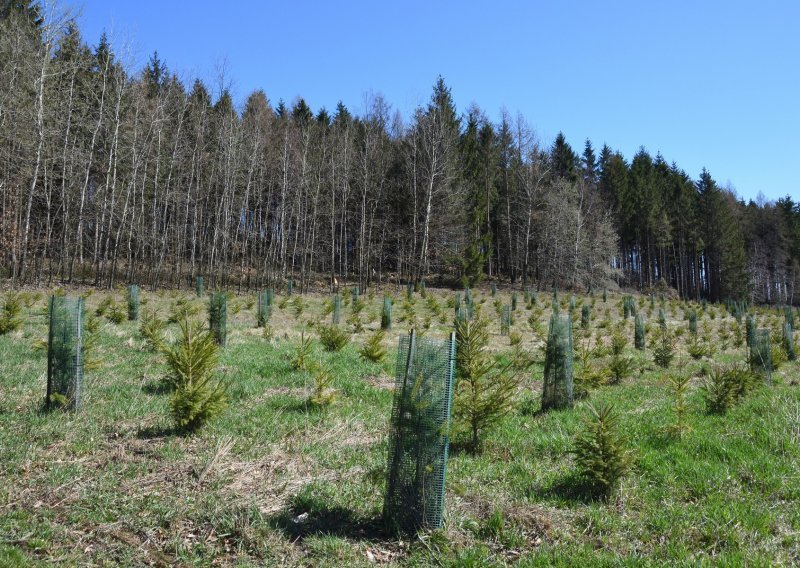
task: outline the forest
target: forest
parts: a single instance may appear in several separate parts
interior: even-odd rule
[[[800,206],[789,195],[774,202],[744,200],[706,171],[687,173],[679,165],[642,147],[632,158],[588,140],[575,150],[560,133],[551,144],[542,142],[525,117],[503,111],[495,122],[478,106],[458,110],[444,78],[434,78],[430,100],[405,117],[380,94],[367,94],[358,113],[339,102],[332,110],[311,108],[300,96],[287,103],[258,89],[238,105],[222,77],[217,87],[181,78],[154,52],[143,69],[133,69],[104,35],[96,46],[87,45],[70,14],[44,14],[35,2],[5,1],[0,6],[0,275],[14,287],[83,283],[104,288],[133,282],[155,288],[192,285],[202,275],[211,285],[249,290],[292,280],[303,291],[324,282],[365,287],[378,283],[423,282],[473,286],[485,278],[544,289],[561,288],[584,291],[616,284],[645,292],[673,288],[681,298],[797,304],[794,291],[800,278]],[[648,134],[649,143],[658,144],[658,133]]]

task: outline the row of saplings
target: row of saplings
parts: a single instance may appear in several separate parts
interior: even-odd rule
[[[190,316],[196,315],[196,306],[181,300],[169,319],[179,325],[180,335],[175,342],[166,342],[164,332],[167,324],[150,311],[141,318],[140,332],[151,349],[162,353],[169,369],[170,412],[178,431],[193,432],[225,409],[227,400],[224,384],[214,377],[220,349],[226,342],[227,296],[217,292],[210,297],[208,330]],[[452,391],[453,425],[447,415],[447,429],[467,451],[480,452],[483,434],[514,409],[519,385],[533,361],[518,345],[509,356],[496,357],[488,354],[488,323],[472,301],[470,310],[456,310],[455,333],[455,379]],[[83,375],[85,309],[82,298],[74,300],[54,295],[49,302],[48,373],[47,407],[79,408]],[[632,454],[618,428],[618,416],[609,404],[589,406],[588,420],[574,447],[575,461],[588,486],[599,495],[608,495],[632,464]],[[709,412],[723,412],[758,384],[771,378],[771,355],[768,331],[756,330],[751,316],[747,319],[747,333],[750,367],[717,368],[710,372],[703,386]],[[545,348],[544,375],[541,411],[571,407],[576,394],[573,384],[573,312],[561,316],[555,301]],[[309,402],[320,408],[334,401],[333,375],[323,364],[311,360],[312,341],[303,332],[293,354],[293,367],[311,373],[315,384]],[[674,432],[679,438],[688,430],[686,397],[690,378],[683,373],[669,375],[674,397]],[[385,298],[381,325],[360,350],[363,357],[378,362],[387,355],[381,344],[385,329],[391,328],[391,299]],[[674,348],[662,314],[653,358],[662,366],[669,367]],[[318,325],[319,338],[326,350],[337,351],[350,337],[336,326]],[[273,304],[273,291],[267,290],[257,296],[256,322],[266,329]],[[128,319],[139,319],[140,291],[135,285],[128,289]],[[612,369],[620,360],[626,341],[619,331],[612,336]],[[20,298],[8,295],[3,308],[4,320],[19,319],[14,305]],[[637,316],[634,326],[636,348],[643,348],[643,323]],[[436,526],[437,522],[425,522],[431,511],[412,522],[413,527]],[[591,366],[583,363],[583,387],[591,383]],[[793,313],[787,309],[785,325],[793,338]],[[331,301],[335,325],[339,308],[336,295]],[[409,447],[409,451],[430,453],[429,449]],[[585,327],[586,309],[581,313],[581,327]],[[107,302],[98,311],[115,308]],[[408,393],[395,393],[396,400]],[[789,350],[793,356],[793,340]]]

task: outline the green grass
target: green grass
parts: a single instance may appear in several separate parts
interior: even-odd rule
[[[365,329],[338,353],[326,352],[314,336],[313,360],[325,364],[335,376],[336,404],[319,410],[308,403],[312,377],[291,367],[293,347],[305,322],[322,321],[324,296],[306,296],[299,320],[291,303],[274,310],[270,322],[276,338],[268,342],[255,327],[255,307],[229,314],[228,345],[223,349],[217,375],[229,384],[230,407],[195,436],[182,436],[172,431],[162,379],[167,374],[160,355],[147,351],[135,322],[103,323],[96,354],[103,364],[86,375],[84,407],[79,413],[42,412],[46,375],[46,354],[31,347],[47,333],[43,299],[23,312],[23,329],[0,338],[0,566],[109,564],[114,565],[183,564],[192,565],[371,566],[376,563],[405,566],[537,566],[790,565],[800,563],[800,363],[786,361],[775,374],[775,386],[758,388],[723,416],[707,414],[699,387],[704,364],[744,362],[744,348],[717,347],[714,360],[692,361],[686,353],[688,333],[678,338],[674,365],[693,375],[687,402],[689,431],[679,440],[669,433],[673,418],[668,380],[652,361],[652,351],[634,352],[632,319],[625,324],[635,371],[619,385],[600,387],[570,410],[539,414],[542,349],[526,322],[531,312],[520,302],[512,329],[522,335],[522,347],[537,359],[519,393],[516,409],[487,434],[482,454],[452,453],[449,461],[444,529],[409,538],[386,534],[381,522],[395,344],[409,324],[397,321],[383,343],[390,353],[383,365],[365,362],[357,351],[379,325],[383,294],[375,294],[361,314]],[[589,401],[613,402],[636,457],[634,470],[608,500],[599,500],[583,493],[569,454]],[[620,295],[610,294],[607,304],[597,298],[589,331],[594,345],[598,322],[609,319],[613,328],[621,319]],[[491,352],[505,358],[512,347],[500,333],[500,321],[487,301],[482,313],[491,320]],[[165,319],[180,292],[143,293],[141,297]],[[698,322],[710,321],[712,332],[734,321],[718,306],[715,320],[698,310]],[[665,309],[670,328],[686,327],[681,304]],[[775,311],[760,310],[759,325],[774,328],[782,321]],[[427,336],[446,337],[452,313],[442,325],[436,316]],[[90,312],[109,294],[96,292],[86,300]],[[205,301],[187,293],[185,297],[202,308],[197,318],[206,318]],[[417,300],[416,316],[420,323],[431,308]],[[443,306],[451,293],[427,289]],[[490,296],[488,289],[474,291],[477,305]],[[500,290],[497,297],[506,304],[511,293]],[[608,345],[612,329],[604,329],[601,338]],[[178,327],[170,324],[167,334],[174,339]],[[594,361],[606,365],[608,355]]]

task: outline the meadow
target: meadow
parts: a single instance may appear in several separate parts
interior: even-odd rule
[[[118,317],[126,301],[126,291],[66,290],[68,296],[84,295],[94,330],[86,367],[82,408],[74,412],[43,410],[47,377],[47,290],[23,292],[20,327],[0,336],[0,565],[261,566],[690,566],[795,565],[800,563],[800,363],[788,360],[781,341],[786,314],[782,308],[748,307],[758,327],[771,331],[773,374],[721,409],[714,406],[712,378],[722,369],[747,366],[748,354],[744,316],[723,305],[688,302],[661,296],[633,295],[634,309],[646,321],[645,350],[634,348],[634,317],[625,317],[626,296],[616,292],[557,296],[556,305],[573,318],[575,401],[573,408],[541,412],[543,360],[554,295],[483,287],[472,291],[477,316],[488,321],[489,353],[500,363],[522,354],[528,358],[509,409],[484,435],[480,448],[469,450],[454,430],[447,474],[443,528],[405,536],[386,530],[382,517],[397,341],[413,327],[425,337],[446,338],[453,327],[456,290],[430,289],[407,295],[405,288],[372,289],[359,297],[360,311],[354,317],[352,296],[342,291],[341,324],[349,341],[337,351],[327,351],[320,342],[320,324],[331,324],[333,306],[329,294],[277,294],[266,327],[256,327],[257,296],[228,294],[227,340],[214,375],[226,385],[228,405],[221,415],[193,433],[178,431],[170,420],[164,355],[151,349],[140,331],[141,322]],[[612,492],[602,498],[587,491],[578,473],[573,449],[594,404],[613,404],[632,466]],[[207,321],[208,299],[191,291],[142,291],[142,312]],[[372,362],[359,352],[380,326],[385,293],[394,299],[392,328],[380,340],[387,356]],[[330,375],[325,404],[314,403],[315,374],[294,364],[302,341],[305,355]],[[654,361],[661,309],[675,348],[666,369]],[[179,325],[170,322],[163,333],[167,345],[179,338]],[[515,305],[509,330],[502,329],[502,307]],[[618,336],[625,338],[616,356],[612,345]],[[683,391],[676,387],[676,376],[685,378]],[[589,320],[580,325],[585,305]]]

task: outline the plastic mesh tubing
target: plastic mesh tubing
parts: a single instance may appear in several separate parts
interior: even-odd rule
[[[769,330],[761,329],[757,329],[754,333],[750,356],[751,362],[751,368],[753,371],[763,375],[767,381],[771,383],[772,363],[770,337]]]
[[[389,446],[389,475],[384,511],[387,521],[397,529],[411,531],[421,528],[441,528],[444,499],[444,490],[449,439],[447,434],[450,422],[455,348],[453,336],[446,342],[417,338],[413,333],[409,336],[400,338],[398,353],[395,395],[391,421],[392,427]]]
[[[211,295],[210,306],[210,327],[219,345],[225,346],[226,342],[227,322],[227,298],[224,293],[219,292]]]
[[[51,296],[49,309],[50,323],[48,341],[48,377],[46,406],[51,407],[54,401],[52,395],[59,395],[65,398],[69,409],[79,409],[81,405],[83,374],[83,298],[74,299]]]
[[[569,406],[572,402],[572,344],[571,321],[570,316],[554,314],[551,318],[547,344],[542,401],[542,408],[560,407]]]

